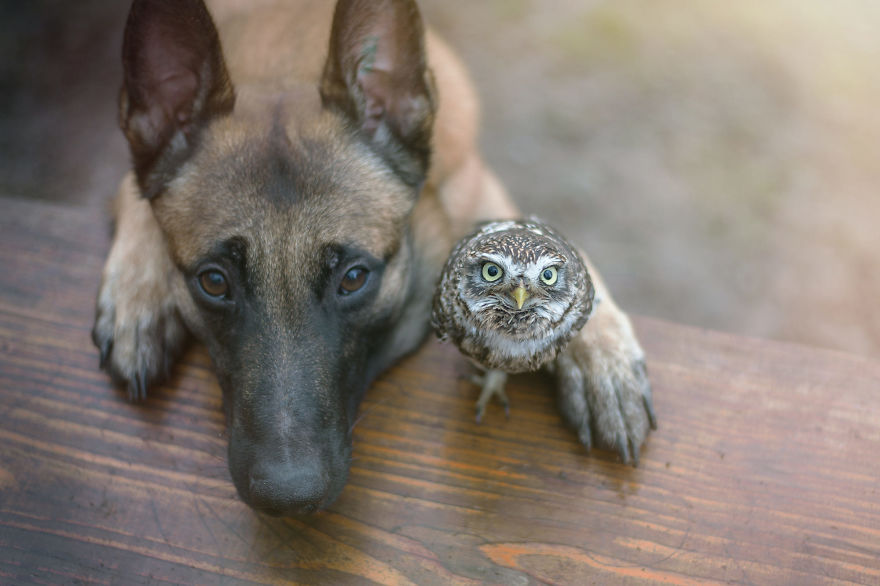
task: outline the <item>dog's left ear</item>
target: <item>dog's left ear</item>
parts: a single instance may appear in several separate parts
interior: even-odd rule
[[[339,0],[335,10],[328,55],[320,88],[323,104],[342,112],[407,183],[416,186],[422,183],[427,174],[430,156],[431,137],[435,106],[433,79],[427,67],[424,28],[415,0]]]

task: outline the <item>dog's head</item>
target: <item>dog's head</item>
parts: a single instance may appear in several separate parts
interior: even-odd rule
[[[121,96],[120,123],[128,139],[140,190],[149,199],[188,290],[181,295],[181,312],[190,329],[208,346],[223,389],[229,434],[229,466],[238,491],[252,507],[275,514],[305,513],[329,504],[340,492],[347,477],[351,448],[351,430],[359,400],[372,378],[424,333],[425,317],[408,324],[400,317],[416,302],[413,285],[426,279],[412,257],[408,220],[428,169],[434,105],[432,82],[425,62],[424,35],[418,11],[411,0],[341,0],[336,8],[327,59],[317,87],[280,83],[277,88],[234,86],[226,67],[215,27],[201,0],[135,0],[124,40],[125,81]]]

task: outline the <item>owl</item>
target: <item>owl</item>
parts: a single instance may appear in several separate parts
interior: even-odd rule
[[[553,360],[557,354],[585,324],[594,307],[594,288],[589,274],[577,250],[553,228],[534,218],[525,220],[488,222],[456,244],[445,265],[433,300],[432,325],[440,340],[450,340],[486,374],[473,380],[483,388],[477,403],[477,422],[481,420],[488,402],[493,395],[498,395],[507,413],[509,404],[504,390],[507,374],[534,371]]]

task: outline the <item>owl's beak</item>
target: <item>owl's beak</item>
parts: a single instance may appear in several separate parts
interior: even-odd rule
[[[524,303],[528,299],[529,295],[525,288],[521,286],[516,287],[512,293],[512,297],[513,297],[517,304],[518,309],[522,309]]]

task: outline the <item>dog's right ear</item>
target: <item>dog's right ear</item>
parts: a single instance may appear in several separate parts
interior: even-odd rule
[[[129,14],[123,41],[124,82],[120,97],[119,123],[129,143],[138,184],[145,198],[153,198],[159,193],[190,154],[198,139],[199,131],[213,118],[231,111],[234,105],[235,94],[226,69],[217,31],[203,0],[134,0]]]

